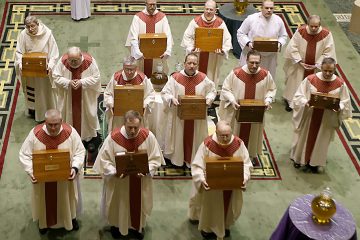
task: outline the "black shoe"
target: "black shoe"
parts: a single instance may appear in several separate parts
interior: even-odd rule
[[[254,167],[255,166],[256,166],[258,161],[257,157],[253,157],[252,159],[251,157],[251,161]]]
[[[29,109],[28,108],[28,113],[30,117],[30,118],[35,119],[35,110]]]
[[[229,229],[225,229],[225,238],[230,237],[230,230]]]
[[[142,231],[143,233],[136,231],[138,230],[133,229],[129,229],[129,232],[130,238],[134,238],[140,240],[142,240],[144,237],[144,230]]]
[[[194,220],[196,219],[192,220],[194,219],[189,219],[189,222],[193,225],[198,225],[199,224],[199,220]]]
[[[318,166],[310,166],[309,164],[309,167],[312,173],[318,173]]]
[[[39,227],[39,233],[42,235],[46,234],[48,230],[48,228],[46,228],[40,229]]]
[[[79,226],[78,222],[76,218],[72,219],[72,221],[73,229],[71,229],[76,231],[79,230]]]
[[[201,230],[201,234],[204,239],[209,240],[216,240],[217,238],[216,234],[212,232],[209,233]]]
[[[115,239],[119,239],[123,236],[122,235],[119,231],[119,228],[115,227],[116,226],[111,226],[110,228],[110,232],[113,238]]]
[[[286,100],[284,100],[285,105],[285,109],[287,112],[291,112],[293,110],[289,105],[288,101]]]
[[[302,166],[298,163],[294,162],[293,164],[294,168],[300,168]]]

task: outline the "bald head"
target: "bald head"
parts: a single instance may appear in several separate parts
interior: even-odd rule
[[[229,123],[225,121],[219,121],[216,125],[216,132],[217,138],[220,144],[225,145],[229,144],[231,139],[232,133],[232,129]]]
[[[214,17],[216,13],[216,2],[212,0],[209,0],[205,2],[204,12],[204,16],[207,21],[211,21]]]
[[[61,112],[55,109],[49,109],[45,114],[45,125],[48,132],[50,136],[57,136],[59,133],[61,128],[62,120]]]
[[[321,20],[320,16],[316,15],[313,15],[309,16],[307,21],[310,34],[313,35],[317,34],[321,25]]]

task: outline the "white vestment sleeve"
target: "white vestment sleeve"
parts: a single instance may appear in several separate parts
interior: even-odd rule
[[[242,50],[243,49],[244,49],[247,43],[251,41],[251,40],[248,36],[248,34],[250,30],[250,22],[249,18],[250,17],[246,18],[237,31],[237,39]]]
[[[205,167],[205,159],[204,161],[205,156],[209,156],[209,152],[203,142],[202,142],[198,149],[192,162],[191,163],[191,171],[194,184],[197,190],[198,191],[199,191],[202,185],[202,181],[203,183],[206,179],[205,178],[206,165]]]
[[[116,173],[116,167],[114,149],[114,144],[110,134],[109,134],[104,141],[104,142],[101,148],[94,164],[93,169],[98,173],[102,175],[107,176],[115,175]]]
[[[150,79],[145,76],[145,78],[143,82],[144,86],[144,103],[143,107],[146,108],[148,105],[150,109],[151,108],[153,107],[153,104],[155,100],[155,91],[152,84]]]
[[[63,68],[67,68],[63,65],[62,60],[61,58],[60,58],[55,66],[55,67],[53,70],[53,78],[55,83],[57,87],[61,88],[68,89],[69,85],[70,85],[71,79],[66,79],[68,78],[63,77]]]
[[[106,109],[106,111],[114,107],[114,88],[116,84],[116,81],[114,79],[114,74],[113,74],[110,81],[108,83],[104,91],[104,100],[103,105]]]
[[[19,159],[24,169],[27,174],[32,175],[33,173],[32,155],[35,137],[33,130],[35,129],[32,129],[28,135],[23,143],[21,148],[19,152]]]
[[[159,145],[155,137],[152,132],[149,132],[149,135],[147,140],[149,145],[147,147],[148,161],[149,167],[149,171],[152,177],[154,175],[156,171],[161,165],[165,165],[165,162]]]
[[[163,88],[161,92],[161,96],[165,105],[166,103],[168,107],[169,106],[170,106],[172,97],[173,98],[177,95],[176,92],[175,86],[176,82],[174,78],[171,76],[169,76],[169,80],[168,81]]]
[[[185,30],[181,44],[181,47],[183,47],[187,55],[188,54],[195,48],[195,28],[198,27],[194,20],[191,20],[186,30]]]
[[[81,171],[84,163],[85,155],[85,149],[83,144],[81,138],[74,128],[72,128],[72,133],[70,137],[72,138],[72,165],[70,166],[75,167],[80,171]]]
[[[92,62],[88,69],[87,70],[91,71],[91,73],[89,77],[83,78],[80,81],[82,85],[82,88],[86,89],[90,89],[89,88],[98,92],[102,91],[101,90],[100,73],[95,59],[93,58],[92,57]]]
[[[48,42],[49,46],[49,51],[48,55],[49,59],[48,64],[48,69],[51,69],[51,71],[54,67],[58,58],[59,58],[59,52],[57,44],[54,37],[52,33],[51,32],[50,37]]]

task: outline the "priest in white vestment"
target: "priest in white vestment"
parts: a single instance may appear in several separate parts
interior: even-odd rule
[[[53,72],[53,77],[58,89],[58,104],[57,108],[63,113],[64,121],[72,125],[76,129],[83,140],[88,141],[97,136],[97,132],[100,128],[97,113],[97,99],[101,91],[100,73],[96,61],[90,54],[83,52],[77,47],[71,47],[66,54],[64,54],[58,62]]]
[[[52,72],[57,60],[59,56],[59,53],[57,44],[51,30],[40,21],[35,16],[31,15],[25,19],[25,23],[26,29],[21,31],[17,39],[15,59],[15,68],[17,77],[21,82],[22,87],[25,97],[26,115],[35,111],[35,120],[39,122],[43,121],[45,113],[48,109],[56,108],[56,96],[55,87],[53,83]],[[24,53],[39,52],[47,53],[47,63],[48,77],[22,77],[22,70],[23,66],[22,59]]]
[[[156,9],[157,0],[146,0],[145,2],[146,6],[144,10],[135,14],[131,24],[125,46],[130,48],[131,56],[138,60],[140,60],[139,65],[140,71],[144,72],[149,79],[155,70],[160,61],[164,67],[164,71],[167,75],[169,70],[167,63],[167,59],[171,56],[173,40],[168,20],[164,13]],[[143,34],[146,33],[165,33],[167,38],[167,44],[165,52],[157,59],[144,59],[144,56],[139,47],[139,42],[138,38],[139,34]]]
[[[224,121],[219,121],[216,126],[216,134],[207,137],[199,147],[191,164],[191,171],[193,179],[192,189],[189,207],[189,217],[191,223],[198,223],[198,228],[205,239],[222,239],[230,236],[230,228],[240,216],[243,202],[242,193],[242,189],[226,190],[213,190],[208,184],[206,180],[206,166],[205,157],[240,157],[244,163],[244,179],[243,183],[245,188],[247,183],[250,178],[250,170],[252,167],[248,152],[242,140],[238,137],[233,135],[230,124]]]
[[[293,99],[293,113],[294,135],[290,158],[294,161],[294,167],[298,168],[305,165],[314,173],[318,172],[319,167],[325,167],[326,163],[328,148],[334,137],[335,132],[340,126],[342,119],[352,118],[352,110],[349,92],[344,80],[335,75],[336,61],[332,58],[324,58],[321,65],[321,72],[307,76],[300,85]],[[322,93],[331,94],[340,99],[339,109],[322,109],[310,107],[308,103],[312,93]]]
[[[114,116],[114,90],[116,85],[144,85],[144,97],[143,101],[144,115],[144,123],[147,128],[147,118],[151,112],[151,108],[153,107],[155,99],[155,92],[151,82],[149,78],[147,78],[145,74],[137,69],[137,62],[131,57],[125,57],[123,63],[123,69],[114,73],[111,78],[104,92],[104,105],[106,109],[106,117],[108,125],[108,132],[110,133],[115,127],[120,127],[124,124],[124,120],[123,116]],[[119,104],[129,104],[124,102]]]
[[[265,116],[262,123],[240,123],[235,119],[236,111],[241,107],[238,101],[242,99],[258,99],[263,100],[268,109],[271,109],[271,103],[272,103],[276,93],[276,86],[269,71],[260,67],[262,59],[262,57],[259,52],[255,50],[248,51],[247,65],[233,69],[224,81],[220,98],[219,116],[221,120],[224,120],[229,122],[234,130],[234,134],[240,137],[243,141],[249,152],[251,159],[256,162],[257,155],[262,153],[263,133]]]
[[[208,128],[207,119],[193,120],[181,120],[177,114],[178,99],[179,95],[199,95],[205,97],[207,106],[211,106],[212,103],[216,96],[216,91],[214,83],[203,73],[198,71],[198,55],[191,53],[186,56],[184,64],[185,69],[175,73],[170,76],[168,81],[161,92],[164,104],[167,106],[166,110],[168,114],[167,121],[164,126],[167,130],[164,137],[165,141],[165,146],[164,153],[165,157],[169,158],[174,165],[183,167],[184,161],[188,167],[195,154],[197,149],[205,137],[208,136]]]
[[[49,228],[60,228],[64,227],[67,231],[74,230],[78,230],[79,226],[76,218],[81,213],[81,196],[79,178],[79,174],[82,170],[85,154],[85,150],[80,137],[73,127],[67,124],[62,122],[61,113],[57,110],[52,109],[47,111],[45,117],[45,123],[38,125],[32,129],[23,144],[19,152],[19,159],[25,171],[29,176],[32,183],[32,216],[34,221],[38,220],[39,233],[45,234]],[[69,180],[65,181],[51,182],[38,182],[34,175],[33,169],[32,154],[34,150],[49,150],[51,149],[58,149],[69,150],[70,154],[70,162],[71,170],[69,173]]]
[[[220,17],[216,16],[216,2],[212,0],[206,1],[203,14],[194,18],[189,24],[187,28],[184,33],[181,45],[185,50],[187,54],[193,52],[199,53],[200,57],[199,62],[199,71],[204,72],[215,84],[215,88],[217,88],[220,82],[219,76],[221,67],[224,59],[228,59],[228,55],[229,51],[232,47],[231,36],[224,21]],[[202,52],[200,48],[195,48],[195,29],[199,27],[206,28],[218,28],[223,29],[223,33],[222,48],[214,51],[216,52]]]
[[[125,115],[125,125],[120,128],[115,128],[106,138],[94,164],[94,170],[102,175],[104,180],[103,191],[101,202],[101,211],[104,218],[111,227],[111,233],[114,238],[117,238],[128,235],[137,239],[142,239],[144,234],[143,230],[146,224],[146,218],[149,217],[153,207],[152,180],[152,176],[154,176],[156,169],[165,163],[160,148],[154,135],[148,129],[140,127],[142,118],[139,113],[134,111],[128,111]],[[121,174],[117,174],[116,167],[115,156],[120,153],[137,151],[140,150],[146,150],[148,156],[149,172],[148,176],[140,173],[127,175]]]
[[[90,0],[71,0],[71,18],[76,21],[80,21],[80,20],[89,18],[91,15],[91,4]]]
[[[286,31],[284,23],[282,19],[278,15],[273,14],[274,6],[274,2],[270,0],[264,0],[262,4],[262,10],[261,12],[250,15],[246,18],[237,32],[237,38],[242,51],[240,58],[240,66],[246,65],[246,57],[249,50],[253,49],[253,41],[254,37],[259,37],[276,38],[278,41],[279,49],[285,45],[288,35]],[[276,80],[277,52],[261,52],[262,61],[261,62],[261,67],[269,70],[274,80]]]
[[[285,57],[285,61],[283,69],[285,73],[285,89],[283,93],[283,97],[285,101],[287,111],[292,111],[292,104],[291,102],[295,93],[303,79],[312,74],[314,74],[316,69],[320,69],[321,63],[324,58],[329,57],[336,59],[335,44],[331,32],[321,26],[321,21],[320,17],[316,15],[312,15],[308,19],[307,25],[304,25],[298,28],[289,42],[286,48],[284,56]]]

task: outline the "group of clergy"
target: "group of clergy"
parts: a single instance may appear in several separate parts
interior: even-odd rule
[[[111,234],[115,239],[129,235],[139,239],[143,239],[145,222],[152,209],[152,177],[159,166],[165,164],[163,154],[173,165],[191,167],[193,186],[189,207],[190,222],[197,224],[204,239],[221,239],[230,235],[230,227],[240,215],[242,204],[242,190],[226,191],[212,190],[206,181],[204,156],[226,157],[239,155],[244,161],[244,187],[250,176],[250,168],[258,161],[257,156],[262,153],[264,123],[239,123],[235,118],[236,111],[241,107],[239,99],[261,99],[268,110],[275,99],[276,83],[277,52],[259,52],[253,49],[253,38],[258,36],[277,38],[279,49],[286,44],[287,34],[282,19],[273,13],[274,3],[269,0],[263,0],[261,12],[248,16],[236,33],[242,50],[239,66],[234,68],[224,80],[220,94],[219,118],[214,135],[208,136],[208,120],[182,120],[176,115],[180,95],[200,95],[206,99],[206,105],[210,108],[216,96],[222,60],[227,59],[231,45],[231,36],[223,20],[216,15],[216,2],[212,0],[205,1],[204,13],[192,20],[185,31],[181,45],[186,51],[183,70],[175,71],[160,92],[162,104],[156,107],[156,95],[150,79],[155,68],[163,65],[162,71],[168,73],[167,59],[171,56],[173,41],[167,16],[156,8],[156,0],[145,0],[145,9],[134,16],[125,46],[129,47],[130,56],[124,57],[122,69],[113,74],[104,92],[104,103],[109,132],[96,159],[93,169],[103,176],[104,186],[101,208],[103,216],[111,226]],[[25,96],[27,112],[38,122],[46,121],[31,130],[20,151],[20,160],[33,183],[33,220],[39,220],[39,232],[45,234],[49,228],[64,227],[68,230],[79,229],[76,217],[81,206],[80,184],[78,176],[82,169],[85,151],[82,141],[87,142],[98,136],[99,124],[97,113],[97,100],[101,90],[100,73],[95,60],[89,53],[82,52],[78,47],[71,47],[58,61],[59,53],[52,31],[34,16],[28,16],[25,20],[26,28],[19,34],[16,52],[15,68]],[[285,50],[286,87],[283,96],[286,101],[286,111],[293,111],[294,135],[290,157],[296,168],[303,166],[317,172],[319,166],[325,166],[328,146],[342,119],[351,117],[350,97],[345,82],[334,74],[336,68],[334,43],[330,32],[321,26],[320,17],[314,15],[309,17],[307,25],[299,27]],[[39,183],[33,175],[32,162],[32,151],[43,149],[71,149],[71,173],[68,182]],[[127,85],[144,85],[143,113],[129,111],[123,116],[114,116],[114,86]],[[120,152],[132,152],[139,150],[147,150],[150,174],[120,175],[116,174],[115,155]],[[48,54],[48,77],[40,78],[22,77],[22,55],[28,52],[44,52]],[[159,59],[145,59],[139,47],[139,33],[166,33],[168,46]],[[223,47],[210,53],[194,47],[195,30],[198,27],[223,28]],[[326,110],[309,107],[310,94],[319,92],[333,94],[340,98],[340,109]],[[160,112],[160,118],[154,118],[154,111]],[[165,129],[159,133],[158,128]]]

